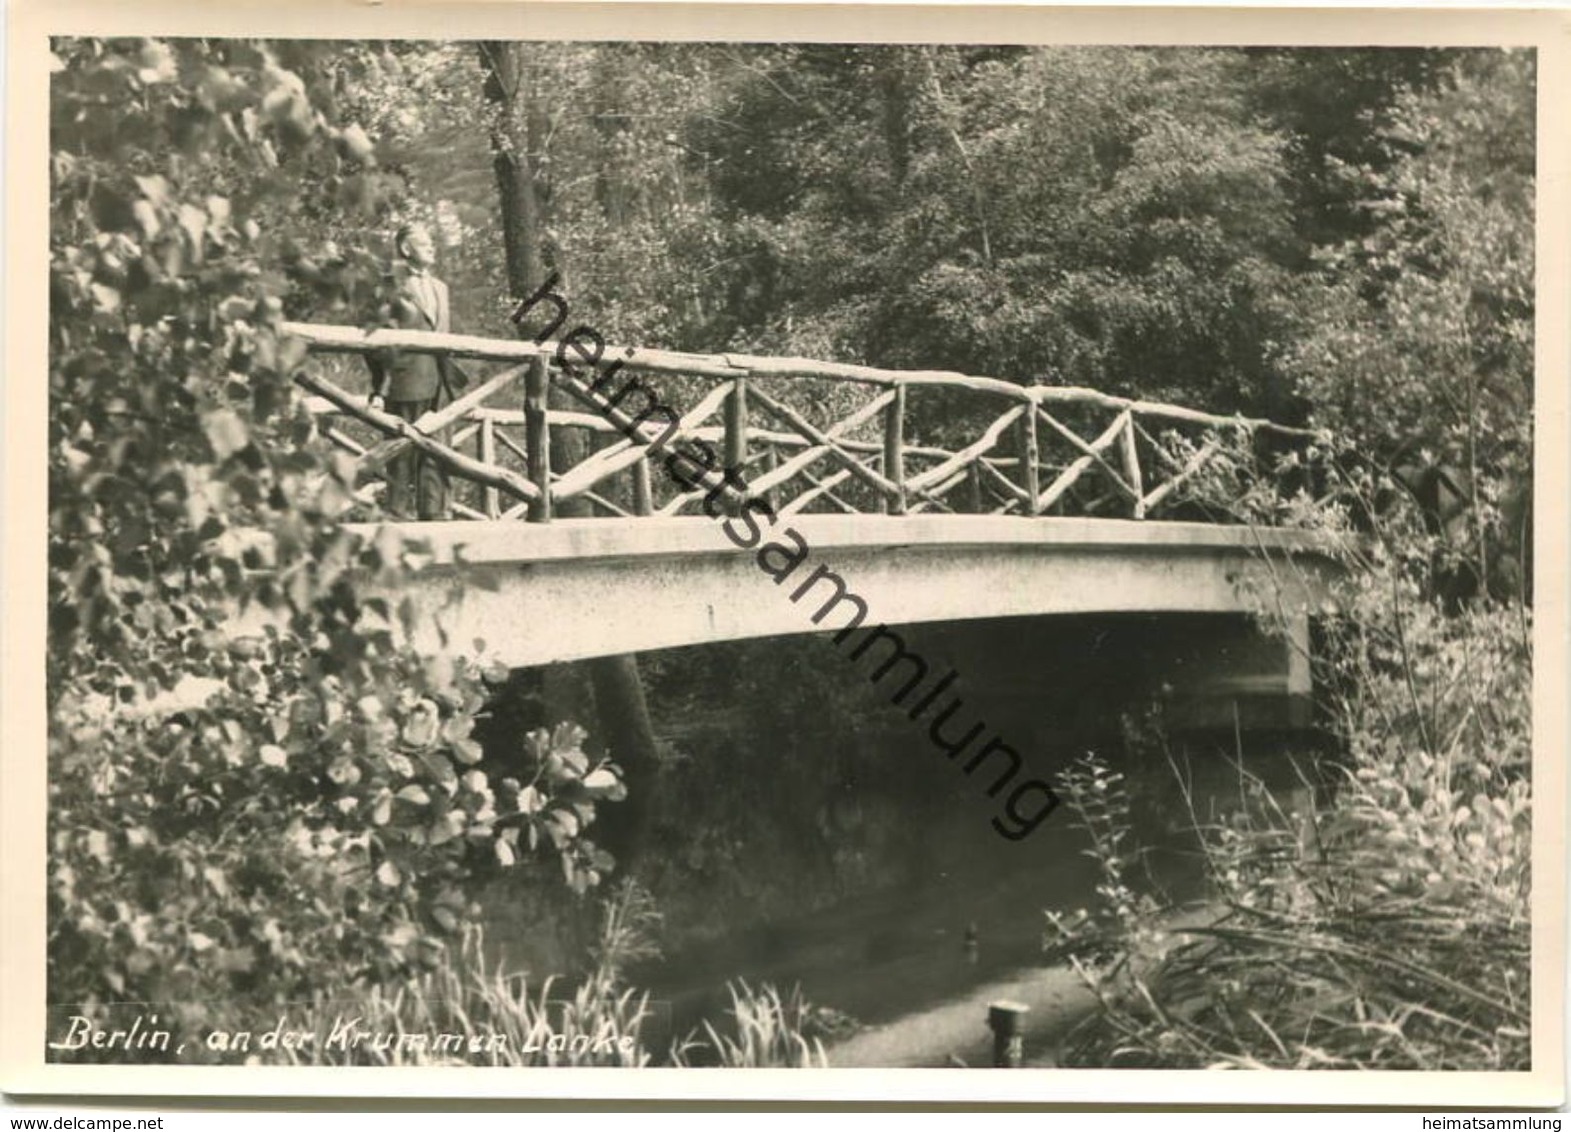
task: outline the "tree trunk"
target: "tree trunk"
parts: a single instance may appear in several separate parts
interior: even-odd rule
[[[602,838],[627,873],[635,872],[647,842],[659,776],[659,760],[636,654],[621,654],[549,669],[546,676],[546,709],[555,721],[589,709],[589,692],[592,688],[596,738],[624,771],[629,797],[611,817]],[[539,151],[547,126],[543,105],[529,97],[524,44],[486,40],[479,44],[487,100],[492,105],[491,141],[500,203],[509,290],[515,300],[528,295],[545,279],[544,210],[550,194],[539,172]],[[551,429],[552,467],[564,471],[582,461],[588,453],[588,439],[580,429]],[[561,502],[555,516],[566,521],[593,515],[592,503],[582,498]],[[552,391],[551,408],[582,408],[560,391]]]
[[[600,52],[596,61],[592,121],[595,128],[598,148],[595,175],[595,200],[608,223],[614,230],[628,221],[627,188],[616,167],[619,143],[627,129],[620,100],[622,59],[609,52]]]
[[[889,158],[893,184],[897,194],[903,193],[910,163],[910,98],[909,79],[910,64],[905,48],[891,45],[880,51],[876,75],[880,106],[882,131]]]
[[[500,202],[507,275],[512,296],[522,300],[545,278],[541,237],[543,226],[528,123],[521,111],[524,77],[522,45],[514,42],[482,41],[477,45],[485,74],[484,93],[491,107],[490,140]]]
[[[587,662],[597,708],[597,719],[607,748],[623,771],[628,785],[628,798],[622,803],[607,847],[617,858],[624,873],[636,876],[641,870],[650,844],[660,787],[660,759],[636,653],[596,658]]]

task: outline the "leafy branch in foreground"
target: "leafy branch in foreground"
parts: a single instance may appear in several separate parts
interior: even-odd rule
[[[330,45],[296,42],[58,39],[52,43],[48,542],[49,866],[49,1001],[87,1014],[127,999],[166,1004],[169,1015],[226,999],[239,1010],[431,970],[471,910],[470,874],[530,858],[559,861],[574,888],[588,889],[611,863],[583,834],[600,804],[624,793],[616,766],[589,760],[578,729],[526,736],[493,782],[472,731],[500,674],[468,656],[421,656],[407,644],[414,604],[367,596],[397,591],[415,549],[392,535],[359,540],[343,526],[355,506],[353,463],[333,453],[290,383],[302,350],[278,332],[287,305],[363,306],[380,286],[378,256],[360,245],[341,255],[329,279],[297,255],[301,241],[360,240],[388,219],[399,189],[364,131],[331,95],[357,80]],[[271,629],[243,628],[258,607]]]

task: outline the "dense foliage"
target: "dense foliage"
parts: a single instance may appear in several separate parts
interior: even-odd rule
[[[1332,644],[1342,691],[1334,697],[1335,725],[1347,746],[1336,768],[1323,767],[1319,788],[1287,798],[1240,771],[1244,806],[1221,821],[1190,806],[1201,835],[1212,891],[1199,907],[1173,905],[1135,880],[1140,841],[1123,776],[1099,762],[1080,768],[1067,781],[1071,807],[1089,832],[1104,876],[1090,910],[1049,912],[1049,950],[1073,958],[1102,1008],[1063,1041],[1061,1062],[1086,1066],[1340,1068],[1518,1070],[1530,1068],[1531,788],[1530,636],[1519,609],[1480,608],[1450,617],[1422,598],[1391,563],[1374,563],[1353,601],[1344,639]]]
[[[1417,499],[1450,575],[1466,570],[1466,591],[1530,598],[1534,311],[1534,81],[1530,57],[1494,51],[1447,69],[1445,82],[1430,94],[1404,92],[1392,109],[1390,128],[1378,138],[1389,158],[1380,169],[1364,169],[1366,211],[1379,219],[1365,236],[1317,249],[1319,266],[1298,299],[1303,325],[1283,361],[1318,420],[1371,460],[1374,472],[1388,467]]]
[[[1528,52],[525,43],[517,91],[540,231],[532,253],[610,339],[696,350],[746,349],[1068,383],[1327,426],[1339,437],[1326,514],[1262,496],[1273,516],[1377,534],[1333,675],[1354,776],[1328,820],[1325,857],[1301,864],[1288,910],[1275,904],[1282,874],[1245,872],[1223,886],[1237,905],[1333,933],[1381,908],[1425,971],[1467,970],[1508,1014],[1524,999],[1519,934],[1525,924],[1533,327],[1534,57]],[[302,351],[277,333],[283,317],[365,324],[386,298],[389,230],[417,218],[436,227],[457,330],[506,334],[509,291],[493,151],[500,131],[484,55],[469,44],[59,40],[52,84],[49,422],[50,998],[55,1003],[228,1000],[258,1007],[400,976],[471,991],[529,1033],[528,995],[505,979],[455,972],[478,880],[507,865],[587,891],[613,864],[584,830],[625,789],[622,773],[571,724],[508,735],[477,725],[505,678],[465,641],[452,657],[419,656],[404,643],[414,609],[392,597],[415,545],[350,537],[354,484],[290,386]],[[1152,1060],[1312,1063],[1321,1057],[1420,1065],[1519,1064],[1515,1024],[1378,980],[1354,997],[1403,1038],[1340,1055],[1323,1039],[1262,1049],[1229,1014],[1230,1042],[1176,1051],[1149,1018],[1125,1019]],[[745,677],[764,727],[798,726],[836,774],[854,774],[859,753],[832,749],[848,701],[761,655]],[[717,1058],[816,1058],[800,1034],[800,1003],[739,991],[735,1034],[709,1031]],[[1391,1020],[1414,1002],[1473,1034],[1464,1053]],[[727,679],[689,658],[655,668],[670,693]],[[1309,964],[1273,1033],[1335,978]],[[913,412],[912,433],[935,436],[961,423],[937,400]],[[635,1028],[636,1003],[606,981],[594,1009]],[[241,629],[258,608],[276,628]],[[1472,932],[1487,951],[1454,950]]]
[[[433,963],[470,905],[463,881],[475,868],[551,854],[581,888],[610,863],[582,834],[599,801],[623,792],[614,765],[591,765],[574,728],[514,737],[509,777],[490,782],[471,730],[487,699],[486,672],[469,659],[417,655],[402,642],[413,608],[371,592],[395,593],[408,547],[393,538],[357,542],[340,525],[353,487],[289,388],[298,350],[275,333],[285,302],[350,302],[381,285],[371,250],[345,246],[328,280],[298,249],[381,217],[378,195],[390,190],[362,126],[334,115],[342,62],[311,46],[69,40],[59,43],[53,89],[49,498],[50,1001],[278,1002]],[[236,629],[249,606],[271,611],[266,631]]]

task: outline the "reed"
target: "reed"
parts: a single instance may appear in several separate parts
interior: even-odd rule
[[[1530,652],[1523,609],[1484,604],[1448,617],[1429,604],[1409,602],[1398,623],[1371,615],[1349,623],[1358,643],[1340,701],[1344,766],[1320,789],[1301,789],[1285,802],[1240,770],[1242,804],[1221,820],[1202,821],[1185,790],[1212,883],[1211,912],[1172,928],[1174,908],[1137,900],[1124,882],[1129,831],[1117,798],[1122,782],[1094,761],[1065,782],[1066,803],[1088,830],[1105,878],[1097,914],[1049,913],[1050,945],[1077,965],[1100,1008],[1065,1038],[1059,1063],[1079,1066],[1338,1068],[1498,1071],[1530,1068]]]
[[[803,997],[799,986],[783,997],[776,987],[766,983],[755,989],[742,979],[726,985],[731,998],[730,1025],[723,1030],[706,1021],[702,1028],[703,1037],[692,1035],[672,1049],[672,1064],[690,1066],[819,1068],[829,1065],[822,1041],[814,1032],[815,1012]]]

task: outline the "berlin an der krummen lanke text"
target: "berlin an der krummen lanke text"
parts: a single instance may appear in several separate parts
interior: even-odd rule
[[[665,473],[686,492],[710,488],[702,503],[708,517],[720,521],[725,535],[738,549],[755,550],[757,567],[779,587],[796,574],[812,555],[806,539],[791,526],[779,526],[779,516],[767,500],[751,495],[741,467],[724,465],[714,447],[702,439],[683,437],[665,453]],[[632,442],[644,445],[654,457],[679,430],[680,416],[635,374],[613,392],[607,392],[626,359],[614,359],[601,367],[607,345],[602,335],[582,323],[560,337],[554,355],[561,383],[615,425]],[[962,734],[952,721],[964,706],[960,697],[952,696],[931,716],[926,733],[933,746],[953,762],[970,753],[961,765],[964,775],[992,774],[985,793],[990,798],[1004,797],[991,824],[1003,838],[1019,841],[1031,834],[1061,802],[1049,785],[1037,777],[1015,781],[1025,768],[1023,756],[994,734],[978,747],[987,727],[980,718]],[[863,630],[870,611],[867,600],[852,590],[841,575],[820,562],[788,595],[796,604],[822,583],[829,588],[810,620],[819,625],[836,607],[849,610],[849,619],[833,636],[834,645],[844,651],[861,630],[861,638],[846,654],[853,666],[881,645],[887,650],[868,678],[877,686],[890,677],[891,704],[904,708],[930,674],[931,664],[883,622]],[[541,346],[567,322],[569,304],[555,289],[560,277],[554,272],[539,289],[517,306],[510,319],[521,329],[530,312],[544,302],[555,313],[532,339]],[[914,722],[921,720],[959,676],[952,668],[909,705],[907,715]],[[644,399],[637,414],[621,406],[636,393]],[[580,367],[588,368],[590,381],[580,377]],[[766,531],[775,539],[760,546]]]

